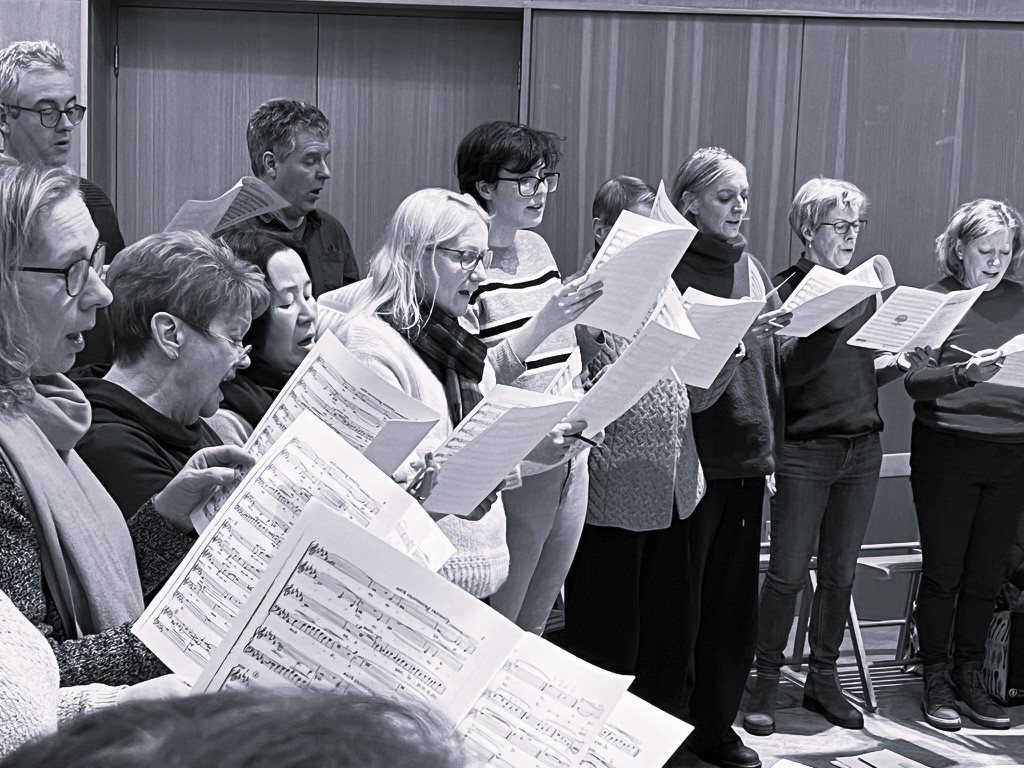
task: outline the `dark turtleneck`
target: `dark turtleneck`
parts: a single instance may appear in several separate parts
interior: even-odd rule
[[[274,368],[255,358],[248,368],[238,370],[234,379],[222,383],[221,390],[224,397],[221,407],[235,412],[254,428],[263,417],[290,377],[290,373]]]
[[[708,480],[759,477],[774,471],[774,449],[781,437],[782,395],[775,341],[770,339],[757,345],[748,346],[726,390],[711,408],[692,416],[698,454]],[[738,298],[747,295],[749,288],[749,270],[756,269],[766,287],[770,281],[763,267],[745,251],[745,241],[741,236],[728,242],[703,233],[698,233],[673,273],[673,279],[681,292],[691,287],[721,298]],[[765,311],[779,307],[777,296],[771,296]]]

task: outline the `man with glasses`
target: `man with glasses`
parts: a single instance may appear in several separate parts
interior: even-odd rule
[[[811,557],[817,555],[817,580],[809,631],[810,659],[802,706],[825,717],[830,723],[849,729],[863,728],[863,715],[845,699],[836,674],[836,664],[844,634],[858,555],[872,510],[882,456],[880,433],[883,426],[878,407],[878,387],[926,364],[929,352],[922,349],[896,357],[890,354],[877,355],[846,343],[876,310],[876,298],[867,299],[806,338],[784,338],[780,350],[785,407],[784,438],[776,455],[776,494],[772,500],[772,531],[769,569],[760,594],[759,631],[756,655],[757,681],[744,718],[744,729],[757,736],[774,733],[776,697],[785,647],[793,623],[797,595],[804,583]],[[789,222],[805,248],[798,262],[774,277],[784,302],[815,265],[844,272],[852,261],[859,236],[865,229],[868,200],[860,189],[846,181],[815,177],[800,187],[790,207]]]
[[[582,276],[563,285],[559,270],[544,239],[530,230],[541,224],[548,197],[558,186],[559,138],[553,134],[507,121],[485,123],[472,130],[459,145],[456,163],[460,192],[471,194],[491,216],[488,241],[494,255],[486,278],[474,292],[467,320],[474,323],[481,339],[490,347],[488,358],[495,367],[498,383],[543,392],[576,347],[574,320],[600,296],[600,283],[588,285]],[[587,504],[587,454],[566,462],[566,452],[576,440],[569,439],[561,446],[550,446],[544,464],[524,463],[521,488],[504,491],[510,564],[507,582],[489,598],[491,606],[527,631],[541,633],[577,547]]]
[[[21,41],[12,43],[0,52],[0,135],[3,141],[3,154],[20,163],[37,163],[52,167],[64,166],[68,162],[73,131],[84,119],[86,107],[78,103],[71,65],[61,49],[50,41]],[[79,187],[92,220],[105,246],[105,258],[108,263],[125,245],[113,204],[102,188],[85,178],[80,178]],[[97,328],[86,334],[86,349],[76,359],[76,365],[109,361],[112,351],[111,340],[106,330],[105,310],[97,313]]]
[[[360,280],[359,269],[348,234],[340,222],[328,213],[317,208],[324,186],[331,176],[328,160],[330,153],[330,122],[315,105],[291,99],[272,99],[259,106],[250,117],[246,137],[252,172],[291,204],[287,209],[241,222],[238,228],[260,230],[282,242],[300,255],[310,277],[315,297]]]

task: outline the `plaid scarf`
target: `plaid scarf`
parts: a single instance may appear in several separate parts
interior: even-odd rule
[[[443,385],[453,428],[483,399],[479,384],[483,376],[487,350],[487,346],[473,334],[462,327],[455,319],[436,307],[432,313],[429,307],[423,306],[423,311],[426,318],[420,329],[395,329],[406,338],[426,364]]]

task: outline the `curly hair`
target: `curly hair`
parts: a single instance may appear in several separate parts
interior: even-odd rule
[[[330,122],[321,110],[313,104],[292,99],[276,98],[263,103],[251,115],[247,126],[246,137],[251,166],[254,175],[258,177],[265,175],[263,156],[268,151],[279,157],[287,156],[294,148],[296,134],[300,131],[307,131],[325,140],[329,137]]]

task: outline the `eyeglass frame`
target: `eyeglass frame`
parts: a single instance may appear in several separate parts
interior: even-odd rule
[[[539,176],[533,176],[505,177],[497,176],[495,180],[500,181],[517,182],[518,191],[521,196],[526,197],[531,197],[536,194],[541,183],[546,183],[548,193],[557,190],[560,176],[559,172],[550,171],[541,173]],[[523,186],[523,181],[530,182],[534,182],[532,191],[524,191]]]
[[[76,104],[70,107],[63,109],[58,109],[54,107],[47,107],[40,109],[7,103],[0,103],[0,106],[10,110],[23,110],[33,112],[37,114],[42,127],[51,129],[56,127],[60,124],[61,116],[66,116],[72,126],[80,125],[83,121],[87,108],[83,105]],[[44,113],[54,112],[57,116],[52,125],[47,125],[44,119]],[[77,122],[73,116],[73,114],[78,116]],[[17,120],[17,115],[13,117]]]
[[[492,249],[486,249],[479,251],[472,249],[457,249],[441,245],[437,245],[434,250],[441,250],[459,254],[459,264],[462,269],[469,272],[474,271],[478,264],[482,264],[486,271],[491,265],[493,261],[494,253]],[[475,254],[470,264],[466,263],[466,256],[469,252]]]
[[[835,222],[821,222],[816,229],[826,226],[832,227],[836,234],[840,236],[846,235],[852,228],[854,232],[859,234],[861,230],[865,228],[868,221],[867,219],[859,219],[855,221],[842,220]],[[842,232],[840,229],[842,226]]]
[[[204,335],[216,337],[228,342],[236,352],[238,363],[253,351],[253,344],[246,345],[243,341],[233,339],[208,328],[204,329],[193,323],[179,317],[178,320]]]
[[[24,266],[16,267],[15,271],[23,272],[49,274],[60,274],[64,276],[65,290],[69,298],[76,298],[83,292],[88,284],[89,268],[101,277],[106,258],[106,243],[98,241],[91,255],[77,260],[62,269],[50,267]],[[76,291],[72,288],[71,277],[72,271],[85,261],[87,266],[80,284]]]

